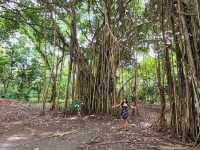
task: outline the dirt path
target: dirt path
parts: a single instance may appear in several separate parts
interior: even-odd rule
[[[191,149],[190,147],[182,144],[174,139],[170,139],[167,135],[161,135],[161,133],[157,133],[150,128],[151,124],[157,116],[158,109],[157,107],[153,108],[149,106],[146,106],[141,109],[141,115],[137,117],[130,117],[129,124],[129,130],[127,131],[120,130],[119,125],[119,120],[108,116],[86,116],[81,118],[76,116],[67,118],[64,118],[50,114],[41,117],[37,112],[38,110],[26,105],[19,103],[2,103],[0,99],[0,150],[180,150]],[[11,115],[11,119],[5,119],[5,116],[10,117]],[[14,115],[10,112],[15,112],[15,115]]]

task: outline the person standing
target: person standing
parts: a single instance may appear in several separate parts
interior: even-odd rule
[[[125,98],[120,104],[113,106],[113,108],[120,107],[121,107],[120,119],[121,119],[122,128],[126,130],[127,132],[128,128],[128,111],[129,107],[133,108],[133,106],[129,105],[127,98]]]

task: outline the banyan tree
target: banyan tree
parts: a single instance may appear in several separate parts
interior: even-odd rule
[[[117,76],[116,78],[117,69],[121,62],[125,59],[131,59],[132,55],[134,54],[132,50],[133,48],[133,39],[137,37],[130,32],[136,29],[129,23],[133,23],[132,17],[134,17],[134,13],[125,13],[125,9],[130,9],[135,6],[133,2],[117,1],[117,5],[114,1],[106,1],[108,0],[100,2],[101,12],[101,16],[94,18],[94,23],[98,25],[93,36],[90,46],[87,50],[89,51],[91,57],[89,59],[91,60],[86,59],[84,55],[84,48],[81,48],[77,39],[77,14],[76,10],[72,8],[72,13],[73,15],[71,23],[70,47],[72,52],[70,54],[70,60],[76,67],[76,94],[77,98],[83,102],[85,106],[85,111],[91,113],[91,112],[106,113],[111,113],[111,107],[114,103],[119,102],[118,93],[116,88]],[[89,10],[96,5],[94,3],[88,3],[89,11],[98,11],[96,10]],[[132,53],[128,57],[122,56],[127,54],[127,50]],[[124,39],[129,38],[129,40],[122,41]],[[73,68],[69,67],[70,71]]]
[[[200,99],[200,46],[200,2],[197,0],[159,0],[161,1],[154,0],[150,0],[150,7],[152,14],[150,18],[154,23],[157,22],[160,27],[161,38],[164,46],[161,48],[161,52],[165,53],[165,61],[167,64],[165,69],[168,83],[168,93],[170,105],[171,113],[171,125],[172,133],[178,136],[182,137],[183,141],[191,139],[198,141],[200,133],[200,103],[199,105]],[[169,53],[175,53],[176,59],[177,78],[173,80],[172,75],[171,68],[173,68],[171,60],[169,58]],[[159,16],[155,15],[159,13]]]
[[[56,109],[60,99],[64,100],[64,110],[70,105],[70,101],[76,99],[83,103],[83,110],[87,113],[111,113],[113,104],[119,103],[121,99],[129,94],[137,101],[138,87],[143,88],[141,92],[145,93],[144,86],[146,81],[142,79],[140,72],[139,58],[141,53],[149,53],[150,46],[153,52],[155,63],[152,68],[154,69],[153,78],[146,79],[157,86],[150,93],[158,96],[161,107],[161,113],[158,119],[161,128],[167,126],[166,110],[169,102],[170,112],[170,124],[171,134],[181,137],[184,141],[193,140],[200,141],[200,0],[103,0],[99,1],[95,0],[80,1],[52,0],[36,0],[16,1],[0,1],[0,17],[3,27],[1,39],[5,39],[9,33],[17,32],[27,36],[43,62],[44,74],[41,83],[38,99],[43,101],[43,109],[45,109],[46,103],[49,97],[51,104],[51,110]],[[120,71],[126,69],[130,71],[126,74],[131,74],[128,80],[121,82],[123,75]],[[148,78],[146,65],[144,70],[146,78]],[[7,85],[6,80],[4,80],[5,95]],[[63,73],[66,69],[67,75]],[[61,80],[65,83],[61,85]]]

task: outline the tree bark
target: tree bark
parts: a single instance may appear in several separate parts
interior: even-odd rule
[[[160,97],[161,107],[161,112],[159,120],[159,125],[160,129],[164,129],[166,126],[166,122],[167,124],[165,115],[166,107],[166,101],[165,99],[163,86],[161,81],[161,77],[160,62],[160,52],[158,52],[157,59],[156,71],[157,73],[157,83]]]

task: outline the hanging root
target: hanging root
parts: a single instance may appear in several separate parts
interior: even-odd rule
[[[154,123],[153,122],[151,126],[153,130],[160,132],[163,131],[161,132],[166,131],[168,130],[167,122],[165,118],[164,121],[160,116]]]
[[[196,138],[194,146],[199,146],[200,148],[200,144],[198,143],[200,138],[200,133],[199,131],[197,138]]]

